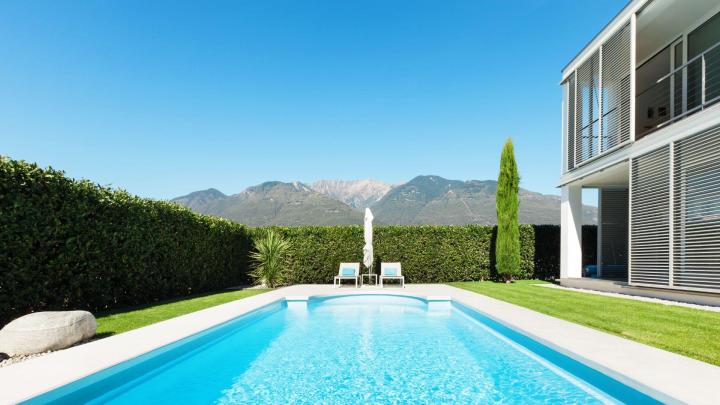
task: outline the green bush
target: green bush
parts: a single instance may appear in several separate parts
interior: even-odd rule
[[[97,311],[199,293],[248,282],[247,263],[249,242],[246,228],[227,220],[198,215],[171,203],[138,198],[127,193],[98,186],[87,181],[72,181],[59,171],[39,168],[35,165],[0,157],[0,325],[18,315],[40,310],[81,309]]]
[[[253,269],[250,274],[258,285],[270,288],[274,288],[282,284],[286,270],[285,256],[289,247],[289,242],[284,239],[278,234],[271,230],[264,235],[255,238],[254,243],[254,249],[250,254]]]

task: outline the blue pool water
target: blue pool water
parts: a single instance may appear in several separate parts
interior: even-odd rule
[[[305,307],[303,303],[278,303],[66,386],[34,399],[28,403],[194,404],[213,403],[223,404],[336,403],[603,403],[611,402],[652,403],[652,399],[598,372],[463,306],[388,295],[363,295],[311,300]]]

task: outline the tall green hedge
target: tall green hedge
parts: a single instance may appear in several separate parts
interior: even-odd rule
[[[495,266],[495,245],[497,228],[483,225],[448,226],[392,226],[376,226],[374,232],[375,270],[376,274],[381,261],[390,262],[401,261],[406,281],[413,283],[428,283],[492,279],[497,277]],[[287,280],[290,284],[330,283],[337,273],[340,262],[362,262],[363,237],[362,226],[347,226],[325,227],[304,226],[300,227],[286,227],[254,228],[250,230],[251,238],[261,234],[267,229],[275,229],[291,242],[289,257]],[[521,265],[516,277],[521,279],[536,278],[549,280],[559,278],[560,268],[560,227],[556,225],[520,225]],[[593,263],[596,259],[596,225],[584,225],[583,230],[583,264]]]
[[[19,315],[40,310],[85,309],[95,312],[220,289],[249,283],[248,258],[253,239],[268,228],[250,228],[222,219],[199,215],[174,204],[135,197],[123,191],[112,190],[88,182],[68,179],[62,172],[0,157],[0,325]],[[401,261],[407,281],[413,283],[429,283],[495,278],[496,227],[468,225],[464,226],[380,226],[375,228],[374,241],[376,269],[381,261]],[[341,261],[362,261],[363,232],[361,226],[315,227],[273,227],[290,240],[288,283],[331,283]],[[559,274],[559,226],[520,225],[521,263],[518,278],[556,278]],[[594,261],[596,241],[594,227],[583,227],[585,262]]]
[[[246,269],[248,237],[246,228],[226,220],[198,215],[174,204],[135,197],[123,191],[116,191],[87,182],[68,179],[60,171],[39,168],[35,165],[0,157],[0,325],[18,315],[39,310],[64,309],[85,309],[97,311],[199,293],[248,282]]]
[[[381,262],[401,262],[406,281],[412,283],[429,283],[487,279],[495,277],[495,251],[496,227],[477,225],[459,226],[380,226],[375,228],[373,238],[376,270]],[[337,226],[333,227],[271,227],[290,241],[288,282],[293,284],[312,283],[330,283],[337,273],[340,262],[362,262],[363,232],[362,226]],[[535,261],[534,226],[521,224],[520,235],[522,248],[519,278],[530,278],[534,273]],[[250,231],[255,235],[266,231],[260,227]]]

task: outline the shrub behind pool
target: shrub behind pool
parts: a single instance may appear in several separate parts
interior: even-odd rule
[[[155,301],[215,290],[248,282],[247,267],[248,236],[245,227],[227,220],[199,215],[172,203],[139,198],[125,192],[67,178],[63,172],[5,158],[0,159],[0,325],[29,312],[53,309],[84,309],[95,312],[118,307],[151,303]]]
[[[374,228],[374,273],[379,273],[380,262],[401,262],[406,281],[412,283],[431,283],[457,281],[466,281],[495,278],[495,253],[496,227],[481,225],[447,226],[425,225],[421,226],[379,225]],[[308,283],[331,283],[333,276],[337,275],[339,262],[362,262],[363,228],[359,225],[345,226],[313,226],[254,228],[249,230],[251,237],[262,234],[266,228],[275,230],[289,241],[287,282],[295,284]],[[520,268],[515,277],[520,279],[535,278],[550,279],[559,277],[560,229],[559,225],[520,225]],[[593,238],[595,231],[595,226],[586,226],[583,231],[588,243],[584,243],[583,253],[593,258],[596,245]],[[363,266],[361,272],[367,271]]]

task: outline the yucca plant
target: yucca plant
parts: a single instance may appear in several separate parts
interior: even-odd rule
[[[268,231],[264,236],[256,240],[254,244],[254,252],[250,253],[253,261],[253,271],[250,273],[257,283],[266,287],[273,288],[279,285],[283,282],[283,274],[286,254],[291,244],[275,231]]]

